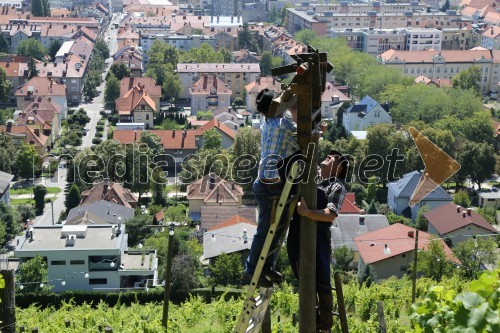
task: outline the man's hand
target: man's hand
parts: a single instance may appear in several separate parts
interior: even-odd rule
[[[309,209],[303,197],[301,197],[301,201],[298,203],[297,204],[297,211],[299,215],[303,216],[308,217]]]
[[[326,132],[328,129],[328,125],[327,123],[323,121],[320,125],[320,129],[323,133],[327,133]]]

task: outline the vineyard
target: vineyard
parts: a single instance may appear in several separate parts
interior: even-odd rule
[[[417,285],[417,303],[411,307],[411,279],[391,279],[369,286],[359,285],[353,277],[344,285],[344,292],[350,332],[379,332],[379,320],[377,310],[377,302],[383,302],[387,332],[500,332],[499,305],[500,294],[499,283],[499,270],[482,275],[480,279],[467,283],[454,276],[440,286],[435,281],[424,278],[419,279]],[[162,314],[161,304],[150,304],[144,305],[134,304],[130,306],[118,305],[111,307],[102,302],[94,306],[86,304],[77,307],[70,301],[65,303],[58,309],[52,308],[40,309],[35,304],[26,309],[17,309],[17,326],[25,326],[27,331],[37,326],[42,333],[73,333],[98,332],[108,326],[113,328],[113,332],[138,333],[155,333],[162,332],[161,320]],[[170,317],[169,332],[185,332],[214,333],[231,332],[242,305],[242,299],[226,301],[222,297],[207,304],[197,297],[193,297],[180,305],[170,305]],[[297,332],[298,328],[292,323],[292,318],[298,307],[298,295],[292,291],[291,287],[285,284],[273,295],[273,332]]]

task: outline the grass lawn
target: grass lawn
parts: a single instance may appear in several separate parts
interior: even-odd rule
[[[33,199],[12,199],[11,198],[10,203],[12,206],[26,204],[33,204],[35,203]]]
[[[18,195],[29,194],[33,194],[33,188],[24,188],[22,189],[11,189],[10,193],[12,194],[10,195]],[[61,188],[55,187],[46,187],[47,191],[47,194],[56,194],[61,192],[62,190]]]

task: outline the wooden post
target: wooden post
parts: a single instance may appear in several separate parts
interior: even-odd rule
[[[164,296],[163,313],[162,324],[166,331],[168,331],[168,322],[169,300],[170,293],[171,275],[171,265],[172,263],[174,235],[173,228],[171,228],[169,232],[168,245],[168,253],[166,263],[166,276],[164,290]]]
[[[412,285],[412,303],[415,303],[416,295],[416,288],[417,272],[418,252],[418,243],[419,231],[420,230],[416,229],[415,238],[414,258],[413,270]]]
[[[5,289],[0,289],[0,293],[2,302],[0,304],[0,322],[2,322],[1,326],[3,326],[2,333],[14,333],[15,331],[16,318],[15,317],[15,279],[14,270],[1,270],[0,273],[2,275],[5,282]]]
[[[348,329],[347,314],[346,314],[344,298],[343,293],[341,277],[339,272],[336,272],[334,275],[335,292],[336,292],[338,307],[338,311],[339,317],[341,324],[341,332],[344,333],[349,333]]]
[[[378,301],[377,304],[378,320],[379,318],[380,332],[382,333],[387,333],[385,320],[384,314],[383,303],[380,301]]]
[[[262,333],[272,333],[271,323],[271,319],[270,304],[269,305],[266,310],[265,315],[263,319],[262,328],[261,327]]]

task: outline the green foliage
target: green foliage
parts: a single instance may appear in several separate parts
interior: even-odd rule
[[[350,192],[354,192],[355,193],[356,203],[358,204],[362,203],[365,198],[366,188],[362,185],[358,183],[351,183],[350,186]]]
[[[472,90],[478,95],[480,95],[480,89],[479,82],[481,82],[481,71],[480,67],[476,65],[468,68],[462,71],[456,75],[452,78],[452,87],[459,88],[463,90]]]
[[[111,73],[108,78],[106,82],[106,84],[104,96],[105,103],[113,109],[115,104],[115,100],[120,97],[120,79],[117,77],[112,73]]]
[[[29,56],[34,58],[38,60],[43,60],[43,59],[47,53],[47,49],[37,40],[33,38],[27,38],[29,39],[22,40],[18,45],[16,52],[21,55],[25,56]]]
[[[387,214],[387,218],[390,225],[397,223],[400,223],[409,226],[413,226],[412,220],[408,218],[398,215],[392,212],[390,212]]]
[[[35,209],[36,215],[42,215],[45,207],[45,196],[47,192],[46,187],[42,185],[38,185],[33,188],[33,192],[35,203]]]
[[[453,249],[453,252],[457,258],[461,261],[460,272],[463,277],[467,279],[475,278],[481,271],[482,266],[487,265],[495,265],[497,256],[495,252],[496,244],[493,237],[477,237],[477,239],[470,238],[455,245]]]
[[[451,262],[447,257],[444,247],[445,246],[441,240],[432,237],[425,251],[418,253],[418,270],[434,280],[439,281],[444,277],[449,277],[452,273],[455,267],[456,263]]]
[[[260,68],[262,75],[263,76],[267,76],[271,75],[272,63],[272,57],[270,52],[268,51],[266,51],[262,53],[262,54],[260,62]]]
[[[296,40],[304,44],[310,44],[316,37],[317,39],[317,34],[312,30],[308,29],[305,29],[301,30],[295,34],[295,40]]]
[[[209,120],[213,118],[213,114],[212,111],[198,111],[197,114],[197,120]]]
[[[186,222],[188,221],[187,212],[187,208],[185,205],[181,204],[176,204],[178,205],[168,207],[165,211],[164,213],[167,220],[168,221],[181,222]]]
[[[244,23],[242,29],[238,29],[238,35],[239,49],[247,49],[251,52],[255,52],[259,53],[259,49],[256,38],[254,32],[250,31],[248,24],[249,23]]]
[[[134,246],[140,242],[142,242],[147,236],[152,234],[152,229],[147,226],[152,224],[152,218],[150,215],[142,214],[126,221],[126,232],[128,235],[128,241],[130,245]]]
[[[355,254],[354,250],[350,249],[346,246],[342,246],[338,247],[335,247],[333,251],[334,264],[334,268],[341,271],[345,272],[349,271],[349,266],[354,259]]]
[[[241,254],[237,253],[233,253],[229,254],[224,253],[216,258],[215,264],[211,266],[210,285],[217,286],[240,285],[243,277],[243,273],[244,269],[241,260]]]
[[[21,226],[19,222],[19,215],[16,210],[11,207],[13,206],[6,206],[2,201],[0,204],[0,229],[2,229],[0,233],[0,244],[4,244],[14,238],[21,230]]]
[[[130,69],[126,66],[124,62],[120,62],[118,63],[114,63],[110,68],[110,73],[114,75],[118,80],[122,80],[125,77],[129,77],[130,75]]]
[[[94,52],[98,52],[96,53],[99,54],[102,59],[106,59],[110,57],[108,43],[102,38],[98,38],[94,46]]]
[[[371,176],[368,181],[368,184],[366,192],[366,201],[370,203],[376,199],[377,187],[377,180],[375,176]]]
[[[7,101],[10,96],[10,92],[11,84],[7,79],[5,70],[2,68],[0,68],[0,101]]]
[[[50,17],[50,5],[49,0],[32,0],[31,5],[31,12],[33,16],[38,17]]]
[[[204,132],[203,135],[203,146],[205,149],[218,150],[221,148],[221,143],[222,139],[220,134],[215,129],[211,129],[209,130]]]
[[[169,118],[165,118],[160,125],[161,129],[168,130],[177,130],[182,129],[182,126],[178,124],[175,120]]]
[[[497,222],[496,219],[496,210],[495,208],[490,206],[485,206],[487,207],[482,207],[477,209],[477,213],[482,217],[489,223],[491,224],[495,224]]]
[[[9,46],[7,42],[3,36],[4,35],[0,35],[0,53],[8,53],[10,50]]]
[[[180,80],[177,74],[171,72],[167,72],[165,75],[164,81],[162,85],[162,89],[164,94],[164,99],[172,101],[178,98],[182,88]],[[202,44],[205,45],[207,44]]]
[[[34,207],[31,205],[26,204],[23,204],[16,206],[16,208],[18,216],[18,221],[22,223],[27,221],[28,219],[32,220],[36,217],[36,213]]]
[[[203,149],[205,148],[198,150],[198,153],[183,161],[183,169],[179,175],[181,182],[188,183],[196,180],[205,175],[212,173],[219,175],[223,178],[229,177],[229,168],[233,161],[233,157],[228,150],[219,150]]]
[[[230,63],[232,59],[226,55],[228,50],[224,48],[221,48],[217,51],[212,47],[208,44],[202,43],[200,47],[196,48],[192,48],[188,51],[180,54],[180,62],[185,63]]]
[[[68,125],[77,124],[83,127],[84,126],[90,121],[90,117],[88,116],[86,111],[82,108],[81,108],[72,114],[73,115],[68,116],[67,121]]]
[[[58,39],[54,39],[50,44],[48,50],[48,55],[49,55],[51,60],[54,61],[57,53],[62,45],[62,41]]]
[[[456,192],[453,198],[453,202],[456,204],[466,208],[471,206],[471,201],[468,194],[465,190],[458,190],[460,191]]]
[[[25,262],[20,264],[18,273],[16,279],[18,283],[18,287],[16,289],[16,293],[28,293],[32,292],[41,293],[45,293],[49,291],[52,287],[49,285],[47,280],[48,276],[47,264],[44,258],[39,255]],[[18,288],[21,283],[23,285],[23,289]],[[45,283],[41,288],[40,283]]]
[[[8,119],[12,119],[15,110],[12,108],[9,108],[5,109],[0,109],[0,125],[4,125]],[[5,144],[1,144],[8,138],[2,136],[0,140],[0,143],[3,147],[4,145]],[[3,69],[0,68],[0,74]]]
[[[374,198],[367,206],[366,211],[367,214],[376,214],[380,213],[378,211],[377,204]]]
[[[426,232],[428,228],[428,222],[424,216],[423,214],[429,211],[429,207],[427,206],[423,206],[418,209],[417,217],[415,222],[416,226],[416,228],[422,231]]]
[[[35,63],[34,58],[31,58],[28,64],[28,68],[29,74],[28,78],[30,79],[34,77],[38,76],[38,70]]]
[[[68,211],[75,207],[76,207],[80,204],[81,198],[80,190],[78,186],[76,184],[72,184],[66,198],[65,205],[65,206]]]
[[[441,12],[446,12],[449,8],[450,10],[450,1],[448,0],[446,0],[442,7],[440,9]]]
[[[18,171],[18,177],[27,179],[34,178],[34,174],[40,169],[40,157],[33,146],[28,144],[23,143],[20,148],[19,148],[15,157],[15,164]]]
[[[438,286],[432,287],[426,297],[412,306],[412,313],[410,317],[415,328],[414,332],[485,332],[498,332],[500,329],[500,316],[499,311],[500,291],[500,269],[496,269],[495,271],[483,273],[479,279],[471,283],[469,292],[465,292],[457,295],[455,291],[443,286]]]
[[[260,158],[260,134],[259,130],[248,127],[244,127],[237,131],[235,141],[232,147],[235,162],[232,169],[232,177],[237,183],[242,185],[245,191],[250,191],[254,180],[257,176],[258,169],[258,165]]]

